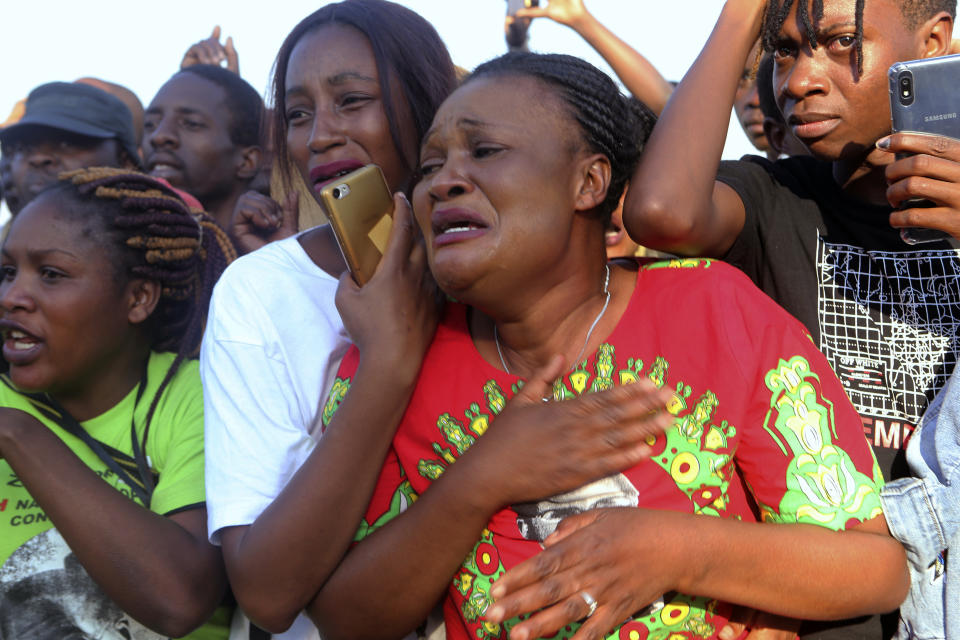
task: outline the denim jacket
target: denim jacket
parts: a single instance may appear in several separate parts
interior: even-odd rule
[[[960,564],[957,571],[950,571],[950,554],[956,555],[956,561],[960,563],[960,366],[946,386],[930,405],[908,446],[906,458],[915,477],[900,479],[887,484],[881,495],[884,512],[890,531],[905,547],[910,571],[911,583],[909,594],[901,607],[897,640],[916,639],[923,640],[960,639]]]

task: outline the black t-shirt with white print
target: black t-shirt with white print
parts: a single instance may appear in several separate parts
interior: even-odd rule
[[[908,475],[904,452],[908,439],[930,401],[945,384],[957,360],[960,343],[960,253],[945,241],[910,246],[901,241],[898,230],[889,226],[890,207],[865,204],[846,195],[833,180],[831,164],[804,156],[772,162],[751,155],[738,162],[722,162],[717,179],[733,188],[743,201],[746,214],[743,230],[724,259],[742,270],[765,292],[806,325],[837,374],[862,418],[864,435],[872,445],[885,479]],[[877,616],[857,625],[818,625],[818,636],[834,638],[861,638],[875,640],[881,637]],[[883,637],[891,637],[896,619],[883,621]]]

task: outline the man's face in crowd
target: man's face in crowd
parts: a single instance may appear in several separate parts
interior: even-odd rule
[[[763,114],[760,108],[757,86],[753,73],[754,63],[758,54],[759,42],[753,48],[748,56],[740,78],[734,100],[734,110],[739,123],[753,146],[760,151],[765,151],[769,148],[769,144],[765,137],[763,126]]]
[[[57,181],[57,176],[62,172],[93,166],[121,166],[120,147],[114,139],[93,138],[57,129],[38,125],[24,127],[5,138],[3,149],[4,157],[9,159],[9,173],[1,176],[5,181],[4,187],[6,192],[8,184],[16,199],[10,204],[11,212],[15,213],[29,202],[40,192]]]
[[[219,86],[197,75],[188,72],[176,75],[162,87],[146,110],[142,146],[147,171],[153,176],[166,179],[174,186],[188,191],[208,207],[210,201],[231,193],[236,187],[239,151],[230,138],[229,130],[231,115],[226,105],[226,93]]]
[[[815,156],[828,160],[861,157],[872,148],[876,140],[888,134],[891,128],[888,95],[887,70],[894,62],[922,57],[924,52],[925,34],[922,28],[909,29],[895,0],[866,0],[863,20],[863,70],[858,74],[856,39],[855,0],[824,0],[823,18],[815,24],[818,46],[813,49],[798,21],[796,5],[784,24],[776,44],[774,86],[777,100],[788,126]]]

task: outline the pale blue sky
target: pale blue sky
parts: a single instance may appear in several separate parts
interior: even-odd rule
[[[219,23],[225,36],[232,35],[240,56],[241,75],[262,93],[266,92],[274,56],[285,35],[299,20],[323,4],[298,0],[268,2],[244,0],[170,0],[148,3],[131,0],[45,0],[1,0],[0,24],[4,27],[0,42],[0,121],[4,120],[15,102],[37,85],[54,80],[73,80],[82,76],[94,76],[122,84],[133,90],[146,105],[166,79],[176,71],[184,51],[192,43],[208,36],[213,26]],[[668,79],[679,80],[703,45],[723,4],[718,0],[692,0],[682,3],[647,0],[587,0],[587,6],[598,18],[655,64]],[[457,65],[469,68],[506,50],[502,29],[506,0],[406,0],[402,2],[432,22],[446,43]],[[576,54],[609,71],[608,67],[571,29],[540,19],[531,26],[530,41],[532,50]],[[753,150],[735,123],[724,156],[734,158]]]

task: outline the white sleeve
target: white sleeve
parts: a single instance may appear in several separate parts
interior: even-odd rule
[[[219,530],[224,527],[251,524],[277,496],[316,445],[309,429],[318,410],[323,384],[315,382],[315,375],[299,376],[295,363],[287,362],[282,349],[278,349],[281,339],[274,322],[262,303],[241,280],[219,282],[215,290],[201,352],[200,366],[204,389],[206,474],[208,529],[211,542],[219,545]],[[330,365],[324,355],[337,351],[336,336],[313,327],[301,327],[311,333],[310,351],[320,356],[310,364],[318,370]],[[304,398],[299,397],[305,384],[311,387]]]

